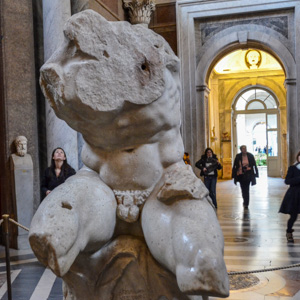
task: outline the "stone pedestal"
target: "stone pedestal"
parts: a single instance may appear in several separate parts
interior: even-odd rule
[[[188,300],[190,298],[179,290],[174,274],[162,267],[151,255],[145,242],[142,238],[133,237],[128,235],[124,235],[117,238],[109,243],[96,253],[92,255],[84,254],[79,255],[69,272],[63,277],[64,283],[64,294],[66,300],[79,299],[83,299],[96,300],[101,299],[124,300],[134,300],[139,299],[148,300],[157,299],[162,300],[173,299]],[[209,297],[193,296],[192,300],[205,300]]]
[[[30,155],[28,154],[22,157],[12,154],[10,161],[12,177],[13,195],[16,214],[15,220],[29,229],[31,222],[33,215],[33,163]],[[28,240],[28,232],[23,229],[18,227],[17,242],[17,249],[26,249],[30,248]]]

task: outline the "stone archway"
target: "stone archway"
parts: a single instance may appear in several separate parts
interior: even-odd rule
[[[228,50],[244,49],[245,47],[250,48],[254,47],[258,49],[263,49],[277,57],[282,65],[285,72],[286,80],[285,79],[286,97],[286,102],[292,104],[288,106],[288,114],[293,117],[293,111],[297,103],[292,103],[296,100],[294,96],[295,94],[295,85],[288,83],[293,83],[296,81],[295,68],[295,63],[293,58],[287,48],[280,42],[272,37],[268,37],[268,45],[264,39],[265,35],[259,32],[254,31],[250,33],[252,25],[248,27],[247,37],[253,35],[252,39],[241,44],[239,39],[239,35],[230,34],[230,39],[222,32],[218,35],[215,38],[208,49],[200,60],[196,70],[196,88],[197,92],[196,97],[196,101],[203,104],[199,118],[205,121],[201,123],[203,129],[201,131],[205,133],[202,137],[202,145],[206,146],[205,142],[209,139],[208,104],[208,93],[203,93],[203,87],[208,87],[208,77],[215,62],[219,57],[228,53]],[[227,156],[232,153],[230,147],[231,145],[224,141],[225,148],[223,158],[224,170],[231,167],[232,161]],[[229,109],[224,117],[225,129],[223,132],[228,132],[230,137],[232,135],[231,128],[232,124],[231,119],[231,112]],[[288,143],[290,151],[289,152],[291,157],[294,158],[293,152],[294,153],[298,151],[298,145],[292,143],[296,140],[296,136],[293,136]],[[292,118],[288,118],[287,131],[293,133],[293,130],[288,130],[291,128],[297,128],[297,118]],[[229,93],[224,101],[231,101],[236,90],[232,89],[230,95]],[[254,84],[249,80],[243,83],[245,87],[253,85]],[[285,168],[283,168],[282,174],[285,174]],[[214,49],[216,53],[213,53],[212,49]],[[229,178],[227,174],[224,178]],[[260,85],[264,85],[261,81]],[[287,119],[283,115],[282,118]]]
[[[279,155],[276,159],[276,172],[267,172],[271,176],[283,176],[286,172],[286,164],[287,160],[286,149],[286,92],[284,84],[286,78],[281,66],[276,59],[264,51],[259,51],[263,58],[262,69],[250,70],[246,65],[244,60],[247,50],[240,50],[232,52],[224,57],[214,66],[208,84],[211,90],[209,96],[209,118],[210,132],[212,127],[216,127],[216,142],[210,141],[210,145],[222,160],[223,167],[222,178],[227,179],[231,178],[232,159],[239,152],[236,137],[236,117],[234,114],[234,101],[244,91],[256,88],[266,90],[273,95],[274,99],[278,99],[277,107],[280,111],[278,122],[279,133],[277,141],[281,140]],[[270,162],[269,169],[273,168],[274,156],[268,162]],[[270,140],[271,142],[271,133],[269,133]],[[250,146],[248,151],[252,152]]]
[[[229,0],[215,3],[191,1],[177,2],[177,23],[182,76],[182,95],[183,101],[182,105],[183,123],[182,131],[186,150],[191,153],[191,159],[193,163],[205,148],[209,137],[208,128],[208,100],[209,90],[207,82],[210,72],[217,60],[235,49],[257,48],[273,55],[282,64],[286,77],[285,83],[287,99],[287,136],[289,163],[298,151],[299,138],[298,125],[298,104],[300,96],[296,88],[297,74],[300,69],[294,62],[300,58],[297,48],[295,29],[296,25],[292,26],[300,17],[295,13],[300,7],[299,1],[284,1],[276,0],[271,4],[266,1],[262,1],[254,6],[243,0],[238,2]],[[267,22],[271,18],[276,23],[287,24],[281,27],[272,26]],[[292,45],[295,45],[295,53]]]

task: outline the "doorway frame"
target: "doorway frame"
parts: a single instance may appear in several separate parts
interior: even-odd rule
[[[214,65],[220,58],[237,49],[254,48],[268,52],[276,58],[281,64],[285,73],[285,80],[287,108],[287,133],[288,163],[292,163],[293,159],[297,152],[300,139],[299,130],[300,124],[298,99],[300,99],[300,89],[296,90],[297,74],[300,74],[300,64],[296,65],[296,61],[300,61],[300,42],[297,37],[300,36],[300,28],[296,26],[300,19],[300,1],[275,0],[271,2],[264,0],[255,0],[250,3],[246,0],[235,1],[231,0],[227,1],[180,0],[176,2],[177,14],[177,29],[178,51],[181,62],[182,104],[182,132],[185,149],[189,153],[193,164],[206,147],[209,136],[208,119],[208,98],[209,92],[208,79]],[[284,11],[288,11],[288,18],[293,30],[290,35],[291,39],[280,37],[276,31],[267,27],[250,24],[235,26],[223,30],[212,37],[200,49],[196,47],[198,37],[195,33],[195,20],[205,20],[209,18],[219,18],[238,15],[246,16],[252,14],[273,12],[276,16],[277,10],[279,15]],[[296,51],[291,51],[289,44],[294,43]]]
[[[237,130],[235,124],[236,119],[238,114],[257,114],[261,113],[265,114],[266,130],[266,137],[267,149],[269,149],[268,135],[268,131],[273,131],[273,129],[268,129],[267,124],[268,126],[267,118],[268,114],[277,114],[277,126],[276,130],[278,134],[277,139],[277,146],[278,152],[277,159],[279,162],[279,169],[277,175],[275,177],[279,177],[282,169],[282,160],[281,156],[282,156],[280,144],[281,144],[281,140],[280,115],[279,101],[277,95],[269,88],[265,86],[259,85],[249,87],[249,86],[240,89],[233,99],[231,107],[232,111],[231,125],[232,131],[232,142],[231,140],[232,157],[235,157],[238,152],[237,145]],[[274,99],[278,108],[267,109],[267,108],[263,109],[251,110],[246,109],[241,111],[236,111],[235,106],[237,102],[241,95],[248,91],[254,89],[260,89],[265,91],[269,93]],[[269,155],[267,152],[267,162],[268,176],[275,176],[269,174]],[[260,101],[258,100],[253,98],[253,101]],[[252,101],[251,101],[245,106],[248,106]]]

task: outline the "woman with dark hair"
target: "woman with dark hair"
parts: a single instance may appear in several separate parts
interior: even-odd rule
[[[216,190],[217,177],[218,175],[217,170],[223,169],[222,168],[222,167],[218,160],[217,156],[214,154],[212,149],[210,148],[206,148],[205,153],[202,155],[200,160],[196,162],[195,166],[201,170],[200,175],[200,176],[204,176],[204,183],[210,193],[210,196],[212,200],[215,207],[217,209]]]
[[[290,186],[285,195],[280,208],[279,213],[290,214],[290,217],[287,223],[286,237],[288,242],[294,242],[293,233],[294,230],[292,228],[300,212],[300,153],[299,151],[296,157],[296,163],[291,166],[288,169],[287,175],[285,179],[285,184],[290,185]]]
[[[76,173],[74,169],[67,163],[67,158],[64,150],[60,147],[53,149],[52,155],[51,164],[45,171],[41,186],[43,198],[47,196],[52,190],[61,184],[64,183],[67,178],[75,174]]]

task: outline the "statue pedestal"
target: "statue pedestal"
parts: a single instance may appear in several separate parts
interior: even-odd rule
[[[11,155],[10,163],[12,174],[12,183],[13,189],[14,207],[15,215],[14,219],[19,223],[29,229],[31,222],[33,215],[33,164],[31,156],[28,154],[22,157],[14,154]],[[17,233],[17,249],[26,249],[30,248],[28,237],[28,232],[18,226]]]
[[[80,254],[72,266],[69,272],[63,277],[64,283],[64,290],[65,300],[82,299],[97,300],[101,299],[124,300],[169,300],[174,299],[187,300],[191,299],[196,300],[208,300],[207,296],[193,296],[190,298],[179,290],[175,276],[159,264],[152,256],[144,240],[133,236],[124,235],[118,237],[100,250],[92,255],[86,254]]]

